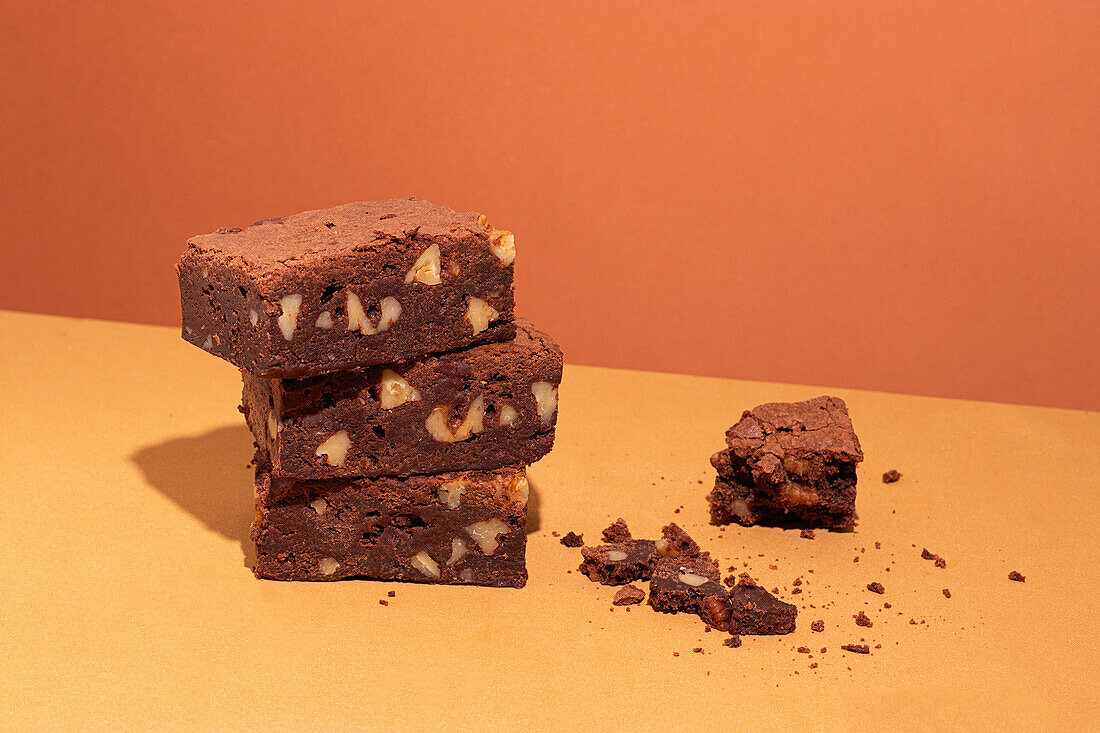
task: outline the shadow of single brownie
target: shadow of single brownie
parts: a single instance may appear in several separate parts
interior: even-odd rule
[[[734,522],[744,525],[771,524],[836,528],[847,528],[855,525],[856,465],[864,458],[844,402],[837,397],[823,396],[805,402],[764,404],[744,413],[741,420],[726,432],[727,448],[713,455],[710,461],[718,473],[713,491],[708,496],[712,520],[719,524]]]

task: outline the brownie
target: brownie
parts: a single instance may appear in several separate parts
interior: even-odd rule
[[[557,388],[562,376],[562,353],[552,339],[521,319],[515,339],[386,366],[298,379],[265,378],[244,372],[243,410],[257,443],[270,458],[275,475],[308,478],[424,474],[464,470],[490,470],[504,466],[531,464],[552,449],[557,412]]]
[[[285,580],[334,580],[353,577],[451,584],[523,587],[527,578],[525,559],[528,482],[523,467],[511,467],[489,472],[455,472],[430,476],[304,480],[274,477],[262,460],[256,471],[256,518],[251,530],[257,552],[253,571],[258,577]]]
[[[705,599],[714,595],[724,600],[727,591],[721,584],[718,563],[705,553],[698,557],[663,557],[656,563],[650,584],[649,603],[655,610],[667,613],[687,612],[697,613]]]
[[[627,584],[614,594],[613,605],[619,606],[628,605],[634,605],[642,602],[645,598],[645,592],[633,585]]]
[[[757,585],[750,579],[743,578],[723,596],[713,595],[700,605],[699,615],[708,625],[731,634],[756,635],[788,634],[794,630],[797,606],[780,601],[765,589]]]
[[[267,376],[296,378],[403,360],[452,349],[513,338],[513,235],[490,226],[478,213],[460,213],[414,198],[356,203],[257,222],[243,229],[235,227],[192,238],[177,264],[184,338],[246,371]]]
[[[824,396],[798,403],[768,403],[745,412],[741,420],[726,432],[727,448],[713,455],[710,461],[719,474],[709,498],[712,521],[721,524],[736,522],[743,525],[770,524],[810,527],[847,528],[855,525],[856,465],[864,458],[844,402],[836,397]]]
[[[635,540],[631,539],[623,542],[581,548],[582,560],[579,570],[592,581],[607,585],[620,585],[639,580],[647,580],[652,576],[658,557],[654,540]]]
[[[657,563],[662,558],[690,557],[695,558],[702,556],[699,546],[687,533],[673,522],[662,529],[662,538],[655,541],[634,538],[624,520],[620,518],[602,532],[602,536],[609,544],[583,548],[580,572],[596,582],[609,585],[619,585],[638,580],[649,580],[652,576]]]

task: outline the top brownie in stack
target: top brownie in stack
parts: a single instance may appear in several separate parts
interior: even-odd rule
[[[708,497],[713,522],[721,524],[735,522],[743,525],[762,524],[787,524],[833,528],[846,528],[855,525],[856,466],[864,457],[843,399],[831,396],[821,396],[804,402],[763,404],[743,413],[741,420],[726,432],[727,448],[713,455],[711,461],[718,474],[713,491]]]
[[[494,229],[477,213],[461,213],[415,198],[350,204],[256,223],[244,229],[231,228],[192,238],[178,264],[184,338],[246,371],[267,377],[298,378],[400,361],[477,344],[511,340],[516,334],[513,318],[513,281],[514,239],[509,232]]]

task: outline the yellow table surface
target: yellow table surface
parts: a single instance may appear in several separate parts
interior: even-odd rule
[[[0,551],[0,727],[81,728],[471,729],[606,730],[794,725],[826,728],[1095,726],[1100,700],[1100,414],[842,390],[867,457],[860,470],[858,530],[801,539],[795,530],[710,527],[704,497],[714,477],[708,459],[740,412],[762,402],[804,399],[825,392],[820,388],[569,366],[562,386],[556,449],[529,471],[534,488],[528,551],[530,581],[523,591],[355,581],[323,584],[260,582],[250,573],[251,439],[238,412],[239,376],[233,367],[182,342],[172,329],[0,312],[0,490],[4,505]],[[618,515],[643,537],[675,519],[726,565],[743,566],[801,608],[796,632],[784,637],[745,637],[742,648],[729,649],[694,616],[657,614],[645,606],[611,609],[612,588],[594,584],[576,572],[580,551],[562,547],[552,532],[578,531],[591,541]],[[866,657],[840,651],[863,637],[876,649]],[[947,558],[946,570],[918,558],[922,546]],[[902,481],[884,486],[879,476],[890,467],[902,471]],[[862,609],[875,621],[872,629],[858,628],[851,617]],[[886,585],[883,597],[864,590],[871,580]],[[1024,585],[1006,579],[1014,568],[1028,576]],[[815,619],[825,620],[824,633],[810,632]]]

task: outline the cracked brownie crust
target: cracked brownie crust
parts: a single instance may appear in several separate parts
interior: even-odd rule
[[[246,228],[231,228],[192,238],[177,265],[180,288],[184,339],[248,371],[265,376],[302,377],[405,360],[436,352],[513,338],[513,282],[514,238],[509,232],[495,229],[476,213],[461,213],[414,198],[351,204],[258,222]]]
[[[844,402],[836,397],[824,396],[798,403],[768,403],[745,412],[739,422],[727,431],[727,449],[714,454],[710,460],[718,473],[714,489],[708,497],[713,521],[720,523],[736,522],[745,525],[760,523],[843,528],[855,525],[856,465],[864,458]]]
[[[490,470],[505,466],[533,463],[552,449],[557,412],[557,390],[562,374],[562,353],[550,337],[520,319],[516,339],[358,372],[344,372],[296,380],[260,377],[244,372],[243,410],[258,445],[269,456],[276,475],[309,478],[425,474],[464,470]]]

